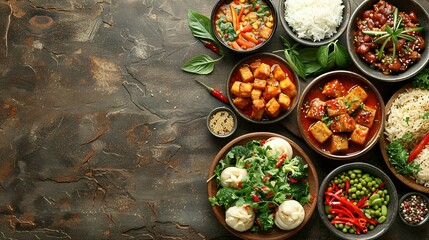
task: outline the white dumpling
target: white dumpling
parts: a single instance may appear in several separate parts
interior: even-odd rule
[[[248,170],[235,167],[227,167],[222,171],[221,176],[221,186],[223,187],[227,187],[238,188],[238,186],[247,176],[247,171]]]
[[[249,230],[253,225],[255,218],[255,214],[253,210],[249,207],[241,206],[234,206],[229,208],[228,208],[225,215],[225,220],[228,226],[232,228],[237,231],[242,232]]]
[[[305,216],[305,212],[303,207],[298,201],[294,200],[285,200],[279,207],[277,212],[276,213],[275,218],[275,222],[276,226],[283,230],[291,230],[299,226],[303,221]]]
[[[267,154],[268,156],[272,156],[277,155],[275,156],[280,157],[286,154],[286,159],[291,159],[293,155],[293,150],[291,146],[287,141],[282,138],[278,137],[270,137],[264,144],[265,149],[266,147],[270,146],[271,150],[267,150]]]

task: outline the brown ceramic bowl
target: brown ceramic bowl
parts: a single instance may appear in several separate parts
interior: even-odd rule
[[[298,102],[297,111],[297,120],[299,129],[302,136],[309,146],[318,153],[323,156],[335,160],[349,160],[357,158],[370,150],[377,142],[382,132],[384,123],[385,116],[384,103],[382,98],[378,91],[373,84],[364,77],[354,72],[339,70],[323,74],[315,78],[304,90]],[[331,136],[322,144],[316,140],[316,139],[308,129],[320,120],[307,117],[307,111],[311,101],[317,98],[323,101],[330,99],[322,94],[322,89],[326,83],[338,79],[344,86],[347,91],[358,85],[362,87],[367,92],[368,98],[364,101],[365,105],[371,106],[376,109],[375,119],[372,125],[369,129],[369,133],[363,145],[359,145],[348,140],[349,149],[347,150],[335,153],[331,153],[330,147]],[[349,139],[351,133],[345,133],[340,137]],[[332,119],[331,117],[330,120],[324,120],[327,126]],[[351,114],[352,118],[356,112]]]
[[[429,24],[429,13],[415,0],[409,0],[405,1],[401,0],[387,0],[387,2],[397,7],[399,11],[406,12],[414,11],[419,19],[420,26],[424,26],[423,35],[425,42],[425,48],[421,55],[421,59],[412,65],[404,72],[390,75],[386,75],[377,69],[372,68],[366,61],[355,52],[354,41],[354,33],[357,29],[357,25],[356,23],[357,19],[361,19],[365,10],[373,9],[373,5],[379,2],[379,0],[365,0],[354,11],[349,21],[346,33],[347,33],[347,48],[353,62],[360,71],[369,77],[383,81],[390,82],[395,82],[407,80],[422,70],[427,64],[429,60],[429,32],[428,28]]]
[[[314,41],[310,39],[306,39],[299,37],[297,33],[289,25],[285,18],[285,0],[280,0],[279,15],[280,22],[281,22],[283,27],[287,33],[294,41],[307,46],[318,47],[326,44],[337,39],[343,34],[347,27],[348,22],[350,17],[350,4],[349,0],[343,0],[344,7],[342,13],[342,20],[340,24],[337,28],[335,33],[330,37],[326,38],[319,41]]]
[[[354,240],[365,239],[374,239],[378,238],[388,231],[394,222],[397,214],[398,204],[398,194],[394,184],[387,174],[380,169],[370,164],[361,162],[354,162],[342,165],[329,173],[324,179],[320,186],[318,198],[318,211],[324,225],[335,235],[340,239]],[[329,185],[331,180],[337,175],[350,170],[354,170],[358,169],[364,172],[370,174],[371,176],[380,178],[384,183],[390,197],[389,203],[387,205],[387,214],[386,219],[383,223],[379,224],[372,230],[370,230],[366,233],[362,233],[359,235],[355,234],[345,233],[330,223],[332,221],[327,216],[325,210],[325,201],[324,194]]]
[[[254,47],[248,48],[247,49],[241,48],[236,49],[231,46],[226,42],[230,40],[228,40],[217,31],[217,24],[216,17],[221,7],[226,4],[230,5],[229,4],[234,1],[230,0],[218,0],[218,1],[212,10],[211,15],[211,26],[213,34],[218,41],[225,47],[235,53],[251,53],[255,52],[259,50],[270,42],[274,35],[277,27],[277,11],[273,4],[270,0],[262,0],[267,6],[272,15],[273,19],[273,23],[272,30],[268,38],[269,39],[264,40],[260,43],[254,44]],[[250,43],[252,42],[246,41]],[[262,12],[262,7],[261,10]]]
[[[424,186],[417,183],[416,182],[414,178],[408,177],[405,176],[396,172],[395,168],[390,163],[387,151],[387,146],[389,143],[384,133],[380,138],[379,144],[382,155],[385,162],[388,167],[395,177],[401,181],[403,183],[409,187],[417,191],[422,192],[429,194],[429,187],[424,187]],[[411,84],[407,84],[396,92],[390,99],[387,103],[385,108],[386,110],[386,121],[387,121],[393,101],[398,97],[398,95],[404,92],[409,88],[411,88]]]
[[[308,164],[308,173],[309,191],[315,199],[310,203],[304,205],[305,215],[304,221],[295,229],[288,231],[282,230],[276,227],[276,226],[265,232],[252,232],[248,231],[244,232],[238,232],[228,226],[225,221],[225,207],[213,206],[212,209],[215,216],[220,223],[229,231],[236,236],[243,239],[256,240],[264,239],[265,240],[277,240],[289,238],[298,232],[308,222],[316,207],[317,203],[316,201],[318,192],[318,179],[316,169],[312,162],[306,154],[296,143],[281,135],[267,132],[256,132],[243,135],[234,139],[222,148],[215,157],[212,163],[208,174],[208,178],[211,179],[208,183],[208,198],[215,196],[218,190],[218,185],[216,180],[212,177],[214,174],[214,170],[220,160],[224,158],[226,154],[233,146],[240,145],[244,145],[252,140],[256,140],[267,139],[271,137],[279,137],[285,139],[292,147],[294,155],[301,156],[304,161]]]
[[[289,115],[293,110],[296,106],[299,96],[300,92],[300,88],[299,79],[297,75],[290,66],[283,58],[271,53],[258,53],[249,56],[243,59],[236,64],[231,71],[226,83],[227,89],[227,96],[232,107],[239,116],[250,122],[258,124],[269,124],[277,122],[283,119]],[[244,109],[239,107],[234,103],[234,99],[237,97],[231,92],[234,82],[238,81],[242,81],[239,75],[239,69],[244,66],[248,66],[255,61],[261,61],[270,65],[272,70],[274,65],[279,65],[286,74],[295,86],[296,90],[296,95],[290,98],[290,106],[286,109],[282,109],[276,117],[272,117],[265,115],[259,120],[251,117],[252,107],[252,102],[250,97],[245,98],[249,101],[247,105]]]

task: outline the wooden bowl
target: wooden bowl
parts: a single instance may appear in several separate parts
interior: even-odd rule
[[[243,145],[252,140],[256,140],[267,139],[271,137],[279,137],[284,139],[291,144],[294,154],[294,155],[301,156],[303,160],[308,164],[308,173],[309,191],[312,196],[314,196],[313,200],[309,204],[305,204],[304,208],[305,212],[305,217],[302,223],[295,229],[288,231],[282,230],[275,226],[267,232],[252,232],[248,231],[244,232],[238,232],[228,226],[225,221],[225,208],[220,206],[212,206],[212,211],[219,222],[230,232],[236,236],[243,239],[256,240],[264,239],[265,240],[277,240],[289,238],[302,229],[311,217],[317,205],[318,181],[317,173],[315,167],[307,155],[296,143],[281,135],[268,132],[254,132],[256,133],[251,133],[240,136],[231,141],[221,149],[215,157],[210,168],[208,176],[209,180],[214,174],[214,170],[220,160],[224,158],[227,152],[234,146],[239,145]],[[208,183],[208,197],[214,197],[218,190],[217,180],[213,178]]]
[[[390,163],[388,156],[387,150],[387,146],[389,143],[384,133],[380,138],[379,143],[380,149],[384,160],[386,164],[395,177],[401,181],[403,183],[409,187],[417,191],[423,192],[429,194],[429,188],[424,186],[417,183],[416,182],[413,178],[404,176],[404,175],[397,173],[395,169]],[[386,120],[387,120],[389,112],[394,100],[398,97],[398,95],[406,91],[406,89],[413,87],[409,84],[407,84],[400,89],[391,97],[387,103],[385,108],[386,110]]]
[[[351,160],[360,157],[371,149],[377,142],[382,133],[383,129],[385,116],[384,103],[380,94],[374,85],[364,77],[356,73],[342,70],[338,70],[323,74],[315,78],[304,90],[299,99],[297,109],[297,120],[300,133],[303,138],[311,148],[321,155],[333,160]],[[329,139],[322,144],[317,141],[309,131],[309,127],[319,120],[307,118],[306,113],[309,103],[316,98],[326,101],[327,99],[322,93],[322,89],[325,84],[336,79],[344,82],[346,90],[350,89],[356,85],[362,86],[368,94],[368,97],[365,103],[369,102],[374,107],[377,109],[374,122],[369,131],[369,137],[362,146],[353,143],[348,145],[351,147],[345,152],[330,153],[329,149]]]

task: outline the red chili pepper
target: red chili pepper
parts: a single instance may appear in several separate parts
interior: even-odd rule
[[[282,158],[278,160],[275,166],[277,168],[282,167],[280,166],[284,163],[284,159]]]
[[[198,80],[195,79],[195,81],[196,81],[205,87],[209,93],[215,97],[219,100],[227,104],[229,104],[229,101],[227,97],[226,97],[219,91],[206,85]]]
[[[275,193],[271,191],[272,192],[268,192],[268,195],[267,193],[266,198],[270,198],[275,195]]]
[[[417,146],[410,154],[408,158],[408,163],[412,162],[415,159],[428,143],[429,141],[429,133],[427,133],[423,139],[420,142]]]
[[[266,142],[265,138],[264,140],[261,140],[259,144],[261,146],[263,146]]]
[[[293,178],[289,178],[289,182],[293,183],[297,183],[298,181],[297,180]]]
[[[272,175],[268,173],[263,177],[263,182],[267,182],[271,179]]]
[[[204,44],[205,47],[210,49],[214,52],[218,54],[222,54],[220,52],[220,50],[213,42],[202,39],[198,39]]]
[[[242,182],[241,181],[237,184],[237,188],[241,189],[242,187]]]
[[[260,200],[258,196],[254,194],[253,196],[252,194],[252,197],[255,203],[256,202],[260,202]]]
[[[345,185],[345,189],[347,195],[348,193],[350,188],[350,184],[349,179],[347,179]]]
[[[246,168],[250,168],[251,166],[251,164],[250,163],[246,163],[245,166]]]

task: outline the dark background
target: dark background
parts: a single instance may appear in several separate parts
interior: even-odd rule
[[[297,142],[310,156],[317,169],[320,183],[327,173],[342,163],[326,159],[318,155],[293,133],[296,129],[293,114],[281,123],[266,126],[252,125],[240,119],[238,131],[229,139],[218,139],[211,135],[206,128],[206,116],[213,108],[224,105],[211,96],[193,80],[197,79],[225,92],[225,81],[233,65],[244,56],[228,53],[216,66],[214,72],[207,76],[189,74],[180,70],[181,66],[195,55],[204,53],[218,58],[191,35],[187,23],[187,11],[189,7],[209,17],[215,1],[181,0],[158,1],[152,0],[111,0],[97,1],[75,0],[64,1],[44,0],[11,1],[0,0],[0,239],[215,239],[232,237],[214,217],[207,199],[206,181],[209,167],[216,153],[233,138],[249,132],[266,131],[282,134]],[[398,218],[382,239],[429,239],[428,225],[417,228],[406,227]],[[292,239],[333,239],[315,211],[309,223]],[[400,196],[412,190],[398,181],[386,167],[377,144],[371,151],[357,160],[371,163],[385,170],[394,181]],[[374,80],[386,101],[403,83],[382,83]],[[273,41],[260,51],[282,50],[282,45],[278,36],[287,36],[280,23]],[[429,8],[428,0],[419,0],[424,7]],[[351,0],[353,10],[361,1]]]

